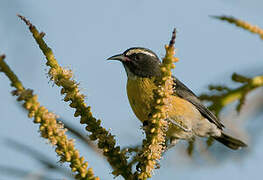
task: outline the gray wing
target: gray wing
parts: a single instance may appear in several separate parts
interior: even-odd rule
[[[176,78],[174,77],[173,76],[174,80],[174,90],[176,91],[176,95],[188,101],[194,105],[199,111],[202,115],[203,116],[211,122],[215,124],[219,129],[222,129],[224,126],[219,120],[211,111],[207,109],[193,92],[189,89],[181,82]]]

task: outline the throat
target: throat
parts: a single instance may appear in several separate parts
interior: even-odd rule
[[[158,68],[152,68],[149,70],[137,67],[134,66],[134,67],[128,64],[123,63],[123,65],[125,69],[127,76],[132,79],[136,79],[137,77],[144,78],[151,78],[160,76],[160,69],[158,65]]]
[[[139,77],[129,70],[129,68],[124,64],[123,64],[127,75],[128,79],[135,80],[138,78],[139,78]]]

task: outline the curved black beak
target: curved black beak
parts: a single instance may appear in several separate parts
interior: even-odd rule
[[[124,55],[122,54],[117,54],[119,55],[115,55],[107,59],[108,60],[113,60],[126,61],[126,59]]]

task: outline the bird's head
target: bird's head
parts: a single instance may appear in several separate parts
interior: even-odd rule
[[[160,67],[160,61],[157,55],[152,51],[148,49],[139,47],[132,47],[134,48],[127,49],[124,53],[112,56],[113,57],[108,58],[108,60],[119,60],[124,66],[128,77],[136,76],[139,77],[152,77],[159,76],[161,72]]]

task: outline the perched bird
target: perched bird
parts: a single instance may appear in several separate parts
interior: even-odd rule
[[[169,101],[171,108],[167,113],[169,118],[167,118],[171,125],[169,126],[166,137],[173,146],[179,139],[190,140],[196,136],[203,137],[211,137],[228,147],[235,150],[246,146],[246,144],[239,140],[227,135],[223,131],[223,125],[214,114],[205,107],[194,93],[190,90],[180,81],[175,77],[173,77],[174,83],[174,92]],[[132,110],[140,121],[145,125],[147,125],[147,121],[151,112],[151,105],[153,102],[153,90],[157,88],[154,82],[155,78],[161,75],[160,65],[161,63],[157,55],[152,51],[148,49],[139,47],[133,47],[120,54],[108,58],[108,60],[117,60],[122,62],[128,76],[127,85],[127,94]]]

